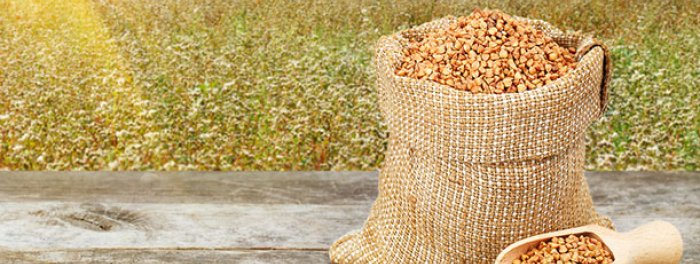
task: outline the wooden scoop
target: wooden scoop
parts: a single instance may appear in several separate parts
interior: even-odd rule
[[[512,244],[500,253],[496,260],[496,264],[511,264],[516,259],[533,247],[543,241],[547,241],[554,237],[568,236],[572,234],[577,235],[585,235],[599,240],[607,247],[612,254],[615,264],[674,264],[679,263],[682,255],[682,240],[679,231],[670,223],[663,221],[655,221],[646,224],[626,233],[619,233],[609,229],[596,225],[591,225],[569,229],[533,236],[519,241]]]

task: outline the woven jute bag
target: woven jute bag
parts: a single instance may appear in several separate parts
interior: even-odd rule
[[[378,77],[379,103],[389,131],[389,143],[379,181],[379,194],[363,227],[342,237],[331,246],[330,255],[332,263],[493,263],[500,251],[513,242],[537,234],[590,224],[597,224],[612,228],[611,221],[595,212],[584,175],[585,132],[590,123],[602,115],[606,106],[611,67],[608,50],[602,43],[578,33],[565,33],[542,21],[517,18],[531,23],[564,47],[577,47],[577,68],[548,85],[524,93],[506,94],[473,94],[428,81],[400,77],[394,74],[401,57],[401,50],[411,36],[422,35],[429,31],[445,27],[456,18],[447,17],[380,39],[377,46],[375,59]]]

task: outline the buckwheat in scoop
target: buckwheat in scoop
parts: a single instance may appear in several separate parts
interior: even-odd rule
[[[476,10],[468,17],[460,17],[446,29],[434,31],[428,34],[410,39],[408,44],[403,50],[403,57],[399,67],[394,73],[401,76],[432,81],[458,89],[478,93],[497,94],[523,92],[534,89],[550,83],[576,67],[575,49],[561,47],[551,38],[544,35],[543,31],[536,29],[524,21],[515,19],[508,15],[496,10]]]
[[[512,264],[537,264],[541,263],[562,264],[608,264],[613,262],[613,257],[609,250],[597,239],[584,235],[570,235],[567,237],[554,237],[549,241],[543,242],[532,248],[518,259],[514,260]]]

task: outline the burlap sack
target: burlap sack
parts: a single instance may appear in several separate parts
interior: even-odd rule
[[[591,122],[603,113],[607,100],[607,88],[610,78],[610,60],[606,47],[592,39],[573,33],[564,33],[542,21],[528,20],[564,47],[577,47],[578,68],[547,86],[523,93],[495,95],[473,94],[431,82],[396,76],[394,72],[401,57],[401,47],[407,44],[407,37],[446,26],[456,18],[449,17],[380,39],[376,52],[376,61],[381,110],[387,122],[390,136],[384,165],[379,178],[379,194],[362,229],[345,235],[333,244],[330,250],[331,261],[335,263],[493,263],[498,253],[509,244],[532,235],[589,224],[597,224],[612,228],[611,222],[595,212],[584,175],[585,131]]]

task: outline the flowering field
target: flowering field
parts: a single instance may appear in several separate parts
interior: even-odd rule
[[[0,169],[102,170],[120,169],[139,170],[373,170],[381,164],[387,136],[377,106],[371,55],[373,43],[381,36],[443,16],[468,14],[474,7],[497,8],[515,15],[544,19],[566,29],[578,29],[598,35],[613,49],[614,75],[611,90],[611,104],[605,117],[591,128],[588,139],[587,169],[616,170],[695,170],[700,168],[700,17],[700,4],[695,0],[661,1],[548,1],[468,1],[327,1],[180,0],[172,1],[122,0],[0,0]]]

